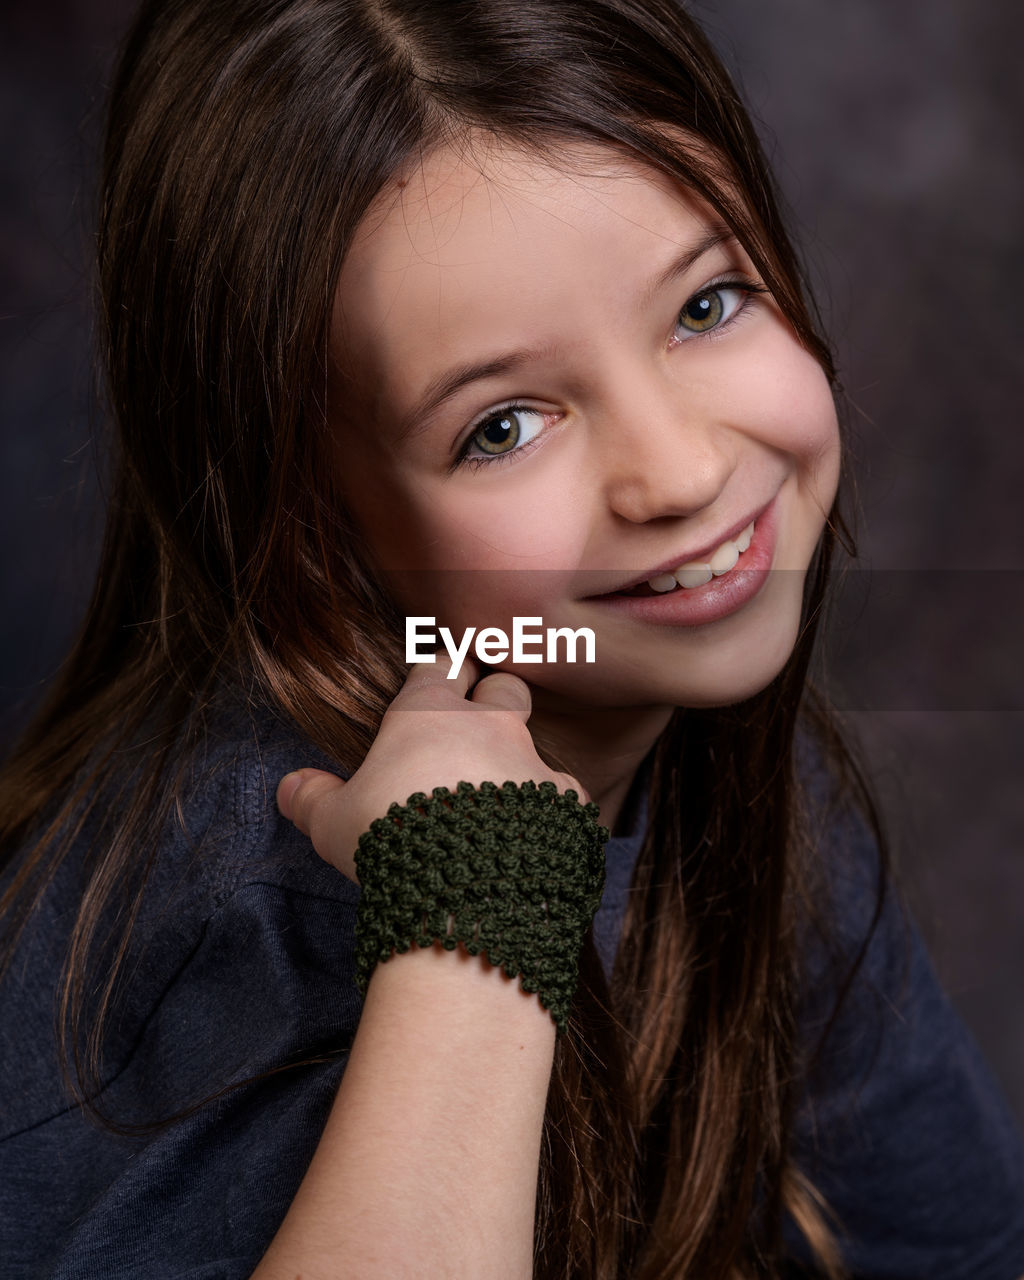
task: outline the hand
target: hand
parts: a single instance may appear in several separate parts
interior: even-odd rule
[[[286,775],[278,785],[277,800],[281,813],[310,837],[318,854],[357,884],[354,857],[360,835],[395,802],[404,806],[410,794],[444,786],[453,791],[463,779],[477,786],[483,781],[553,781],[561,793],[574,788],[584,804],[589,798],[579,783],[569,775],[552,771],[539,757],[526,724],[533,706],[527,683],[510,673],[495,673],[480,680],[466,698],[480,670],[468,659],[456,679],[446,679],[451,660],[440,656],[435,664],[416,663],[382,720],[380,731],[361,765],[347,782],[332,774],[309,768]]]

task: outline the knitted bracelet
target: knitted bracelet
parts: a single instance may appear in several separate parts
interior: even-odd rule
[[[462,780],[454,794],[443,786],[411,795],[404,807],[395,803],[360,838],[354,860],[361,891],[356,924],[356,981],[363,996],[375,965],[415,945],[428,948],[436,938],[449,951],[461,943],[470,954],[485,952],[491,965],[501,965],[508,977],[520,976],[522,990],[536,993],[562,1033],[566,1031],[568,1012],[578,982],[578,960],[583,938],[600,904],[605,875],[603,846],[610,833],[596,821],[599,810],[594,803],[581,804],[574,790],[559,794],[554,782],[483,783],[477,788]]]

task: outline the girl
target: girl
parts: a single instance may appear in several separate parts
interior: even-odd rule
[[[11,1276],[827,1276],[978,1277],[1008,1280],[1024,1271],[1024,1155],[1002,1104],[885,889],[885,851],[869,793],[807,676],[837,540],[848,546],[831,360],[815,325],[751,126],[709,46],[673,0],[162,0],[150,0],[127,38],[111,95],[99,236],[104,353],[119,448],[105,553],[88,620],[60,684],[3,773],[4,1069],[2,1255]],[[430,620],[471,656],[407,662],[409,620]],[[555,636],[553,648],[501,648],[525,618]]]

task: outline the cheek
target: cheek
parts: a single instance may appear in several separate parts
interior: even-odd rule
[[[841,443],[835,402],[827,380],[818,366],[812,362],[813,370],[809,375],[803,392],[802,411],[795,423],[796,433],[791,448],[798,458],[803,481],[822,511],[827,512],[831,507],[838,488],[841,456]]]
[[[840,441],[835,404],[827,376],[814,358],[798,341],[781,319],[764,331],[746,366],[743,380],[734,380],[725,395],[735,422],[750,424],[762,442],[788,456],[795,463],[802,485],[813,488],[829,507],[838,481]]]
[[[826,375],[815,359],[787,333],[776,334],[775,345],[778,349],[767,354],[775,373],[772,382],[774,415],[780,437],[779,445],[813,465],[816,460],[837,452],[839,447],[839,436],[834,400]]]
[[[432,521],[450,556],[467,568],[515,570],[553,570],[569,568],[576,563],[585,540],[581,503],[568,489],[562,467],[549,465],[543,447],[530,458],[518,462],[486,464],[477,470],[469,467],[452,477],[451,483],[435,495],[431,511],[424,516]]]
[[[565,477],[546,468],[532,469],[521,464],[490,464],[501,478],[468,468],[446,479],[411,475],[380,456],[350,467],[349,508],[392,598],[403,613],[438,617],[440,624],[452,626],[502,626],[509,631],[514,615],[543,615],[565,589],[568,572],[578,563],[586,539],[583,506],[577,495],[567,494]]]
[[[375,548],[384,567],[395,568],[523,571],[567,569],[577,562],[584,539],[583,521],[573,516],[583,506],[566,492],[565,478],[555,468],[531,467],[525,463],[489,464],[495,474],[487,475],[487,466],[476,471],[469,467],[446,480],[416,480],[395,475],[387,485],[377,481],[378,492]]]

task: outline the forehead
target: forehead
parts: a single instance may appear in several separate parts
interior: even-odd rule
[[[384,188],[363,220],[354,239],[351,254],[365,253],[372,243],[380,250],[389,241],[392,248],[412,245],[427,249],[441,244],[468,216],[485,211],[495,219],[494,232],[502,231],[501,211],[509,198],[526,200],[540,213],[586,217],[595,201],[605,204],[650,202],[652,186],[665,198],[687,201],[687,195],[669,178],[641,160],[609,146],[568,142],[557,156],[499,139],[471,136],[459,143],[437,148],[427,153]]]
[[[569,144],[557,159],[496,140],[475,139],[429,152],[383,190],[359,226],[342,269],[335,306],[335,358],[347,372],[414,381],[449,362],[471,358],[478,350],[556,342],[566,334],[563,319],[589,307],[622,306],[630,289],[703,234],[712,218],[694,196],[660,172],[609,147]]]

